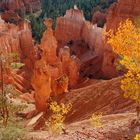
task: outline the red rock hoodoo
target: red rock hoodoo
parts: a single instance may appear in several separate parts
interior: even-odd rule
[[[108,48],[106,48],[105,44],[104,33],[103,35],[104,29],[100,28],[95,25],[91,24],[90,22],[86,21],[84,17],[83,12],[77,9],[69,9],[71,10],[67,10],[66,15],[63,17],[58,17],[55,31],[55,35],[58,42],[59,47],[63,47],[63,46],[67,45],[70,47],[71,51],[72,54],[76,54],[79,57],[81,65],[81,75],[96,78],[104,78],[108,79],[117,76],[117,73],[114,68],[113,63],[111,64],[113,58],[109,59],[108,57],[108,60],[111,65],[110,66],[106,66],[109,71],[110,75],[103,75],[105,74],[104,65],[106,65],[105,63],[103,66],[104,58],[104,54]]]
[[[32,85],[35,91],[35,97],[36,109],[39,111],[45,111],[47,106],[47,101],[49,100],[50,96],[57,96],[65,92],[68,92],[68,86],[71,88],[77,84],[79,76],[79,67],[78,62],[76,57],[71,57],[70,54],[69,50],[64,49],[66,48],[61,48],[59,52],[59,56],[57,56],[57,43],[56,39],[53,34],[52,27],[52,19],[48,19],[44,22],[47,27],[47,31],[44,32],[43,37],[41,41],[40,48],[42,51],[41,57],[40,59],[36,61],[32,79]]]
[[[20,58],[20,61],[25,64],[24,70],[20,70],[17,72],[21,75],[20,76],[15,74],[15,73],[13,74],[14,82],[18,90],[19,90],[22,92],[26,92],[30,87],[30,75],[34,65],[35,57],[35,51],[33,42],[32,35],[29,25],[27,22],[23,22],[19,25],[17,26],[13,24],[5,23],[0,17],[0,51],[5,55],[7,55],[11,53],[18,53]],[[29,71],[27,73],[25,70],[25,69]]]

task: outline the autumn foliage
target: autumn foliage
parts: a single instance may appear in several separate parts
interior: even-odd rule
[[[48,123],[46,123],[52,132],[57,134],[62,132],[63,130],[64,132],[64,123],[66,116],[70,111],[72,107],[72,105],[70,104],[66,104],[66,105],[62,103],[60,104],[58,104],[58,103],[54,101],[53,103],[52,101],[49,105],[49,108],[52,114],[49,118]]]
[[[133,24],[134,23],[130,20],[128,18],[125,22],[121,22],[118,29],[116,33],[115,33],[111,30],[107,33],[108,41],[108,42],[112,47],[115,53],[116,52],[118,55],[120,64],[124,66],[127,70],[127,72],[121,82],[121,87],[124,92],[124,96],[136,101],[137,104],[140,105],[140,28]]]

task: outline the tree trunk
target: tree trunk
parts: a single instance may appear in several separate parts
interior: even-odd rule
[[[2,99],[1,97],[2,106],[0,106],[0,112],[3,119],[3,124],[6,128],[7,125],[9,114],[7,105],[6,100],[6,94],[4,90],[4,71],[2,58],[0,56],[0,62],[1,76],[0,74],[1,78],[1,95]]]

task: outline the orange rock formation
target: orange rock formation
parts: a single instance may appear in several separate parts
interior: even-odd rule
[[[68,46],[64,46],[66,47],[60,49],[59,53],[59,57],[62,63],[62,69],[63,73],[67,75],[69,79],[69,86],[70,88],[74,88],[76,85],[79,78],[80,63],[78,58],[77,57],[73,55],[74,56],[70,56],[70,48]]]
[[[39,112],[44,111],[46,110],[48,101],[50,96],[58,96],[58,95],[68,91],[68,86],[71,87],[75,86],[77,83],[79,76],[78,62],[76,61],[76,57],[70,57],[70,53],[69,51],[65,51],[65,48],[60,50],[59,56],[58,57],[56,52],[57,48],[57,42],[53,34],[52,27],[52,20],[50,19],[48,19],[44,22],[47,27],[47,31],[44,32],[43,37],[41,41],[40,50],[41,48],[42,52],[40,60],[36,61],[32,79],[32,85],[35,91],[35,98],[36,108]]]
[[[112,62],[112,58],[110,59],[108,58],[107,60],[110,65],[105,65],[106,61],[104,61],[104,55],[106,51],[106,49],[108,50],[108,48],[106,48],[104,35],[104,33],[103,35],[104,29],[98,27],[85,20],[83,13],[83,12],[77,9],[69,9],[71,10],[67,10],[66,15],[63,17],[58,17],[55,31],[55,35],[59,45],[59,47],[62,47],[66,45],[70,46],[72,54],[73,52],[79,57],[81,64],[81,71],[82,75],[87,76],[94,78],[104,78],[108,79],[117,76],[117,72],[115,70]],[[106,69],[107,70],[108,70],[110,74],[109,75],[105,74]],[[73,50],[76,49],[76,51]],[[79,44],[77,43],[80,42]],[[105,62],[104,64],[102,63]]]
[[[6,10],[16,11],[27,12],[31,12],[29,13],[33,12],[36,12],[40,10],[41,8],[40,0],[1,0],[0,4],[0,8]]]
[[[0,50],[4,55],[8,55],[11,53],[18,53],[20,58],[21,62],[25,64],[25,68],[23,72],[23,70],[19,70],[18,73],[13,72],[15,73],[13,75],[15,86],[16,84],[17,89],[23,92],[27,91],[30,87],[30,75],[34,65],[35,57],[35,51],[33,42],[32,35],[29,25],[27,22],[23,22],[18,26],[17,26],[13,24],[5,23],[0,17]],[[29,71],[27,73],[25,70],[25,69]]]
[[[40,48],[41,48],[43,52],[43,56],[42,56],[44,60],[45,60],[47,64],[53,64],[51,65],[58,63],[58,59],[56,53],[57,46],[57,42],[54,36],[53,37],[52,25],[52,21],[50,18],[49,20],[45,20],[44,24],[46,25],[48,29],[46,29],[48,30],[44,32],[41,42]]]
[[[107,30],[111,29],[115,29],[116,30],[120,22],[126,20],[128,18],[132,20],[133,21],[138,17],[140,16],[140,1],[138,0],[120,0],[116,3],[112,4],[109,10],[109,12],[107,18]]]
[[[98,11],[94,12],[94,13],[92,17],[92,22],[93,24],[97,24],[97,26],[102,27],[103,27],[106,22],[106,14],[103,13],[99,11]]]
[[[51,88],[51,80],[50,73],[48,73],[47,68],[47,66],[44,60],[42,59],[37,61],[36,61],[33,75],[32,80],[32,85],[35,91],[35,99],[36,109],[39,111],[44,111],[46,108],[47,104],[47,100],[49,99],[51,91],[52,91]]]
[[[57,18],[57,22],[55,32],[55,36],[59,44],[60,42],[62,45],[66,45],[69,41],[74,40],[79,41],[77,40],[81,40],[82,27],[83,25],[85,20],[83,12],[79,10],[75,9],[71,9],[66,11],[66,15],[63,17],[61,17]]]

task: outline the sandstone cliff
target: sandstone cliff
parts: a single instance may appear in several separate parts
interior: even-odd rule
[[[116,3],[112,4],[112,5],[109,10],[109,12],[107,18],[107,30],[112,29],[116,30],[120,22],[125,20],[129,18],[130,19],[133,21],[140,16],[140,1],[138,0],[120,0]]]
[[[41,8],[40,0],[2,0],[0,3],[0,9],[6,10],[17,11],[25,12],[30,13],[39,11]]]
[[[66,15],[63,17],[61,17],[57,18],[57,20],[55,32],[55,36],[58,42],[62,43],[62,45],[66,45],[69,41],[73,40],[76,41],[81,40],[82,28],[83,25],[85,20],[84,16],[82,11],[75,9],[71,9],[66,11]],[[60,35],[61,33],[61,37]]]
[[[32,69],[34,62],[35,58],[35,51],[32,36],[31,30],[28,23],[27,22],[23,22],[17,26],[13,24],[8,24],[3,22],[2,24],[1,22],[1,35],[0,39],[1,39],[0,43],[1,47],[0,48],[3,53],[11,53],[15,52],[19,54],[21,61],[21,62],[25,63],[26,67],[30,69]]]
[[[13,74],[14,78],[14,82],[19,90],[23,92],[30,88],[30,78],[32,70],[34,65],[35,57],[35,52],[34,45],[32,37],[32,34],[28,23],[26,22],[21,22],[21,24],[17,26],[13,24],[5,23],[0,17],[0,50],[2,53],[3,54],[7,56],[8,55],[12,53],[16,53],[19,54],[20,62],[21,62],[25,64],[24,71],[20,70],[17,74],[19,74],[23,77],[18,79],[16,78],[16,74]],[[27,78],[26,80],[23,78]],[[22,79],[21,81],[19,80]],[[26,81],[28,82],[25,82]]]
[[[44,32],[43,37],[41,41],[40,48],[41,52],[40,57],[35,63],[35,67],[33,71],[32,81],[32,85],[35,91],[35,98],[36,110],[40,112],[45,112],[47,108],[49,99],[51,96],[56,97],[61,94],[68,92],[68,88],[72,88],[77,84],[79,77],[79,66],[77,61],[76,63],[76,57],[72,57],[70,56],[70,52],[68,49],[64,48],[63,47],[60,51],[59,49],[59,54],[57,57],[57,42],[56,39],[53,34],[52,27],[52,19],[48,19],[44,21],[44,22],[47,27],[47,31]]]
[[[117,73],[113,65],[113,63],[112,59],[115,57],[108,57],[108,59],[104,58],[105,53],[108,49],[106,46],[105,42],[104,33],[104,29],[102,28],[97,27],[97,25],[93,25],[93,24],[85,20],[83,13],[83,12],[77,9],[69,9],[71,10],[67,10],[66,15],[63,17],[58,17],[55,31],[55,35],[58,42],[59,47],[63,47],[64,45],[68,45],[70,48],[72,54],[76,54],[79,58],[81,63],[81,74],[85,76],[88,76],[92,78],[104,78],[108,79],[117,76]],[[108,60],[109,66],[104,59]],[[109,74],[105,74],[106,70],[107,70]],[[111,55],[113,56],[112,53],[114,53],[110,51]]]

